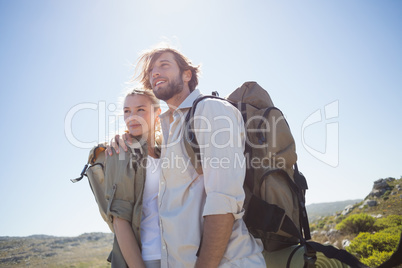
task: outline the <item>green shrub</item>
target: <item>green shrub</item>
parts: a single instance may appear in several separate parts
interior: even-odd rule
[[[337,224],[344,220],[345,218],[345,216],[343,215],[339,215],[341,216],[336,217],[336,222]]]
[[[320,220],[317,224],[317,228],[319,229],[323,229],[325,226],[325,220]]]
[[[402,231],[402,226],[395,226],[393,227],[389,227],[380,231],[382,233],[397,234],[399,233],[399,235]]]
[[[364,259],[368,258],[373,255],[375,251],[382,252],[387,252],[392,253],[396,248],[398,244],[400,236],[400,232],[392,233],[384,232],[380,232],[372,234],[365,232],[359,234],[356,238],[352,240],[350,246],[346,248],[347,251],[359,257]]]
[[[377,267],[386,261],[391,257],[392,253],[393,252],[381,252],[374,250],[372,256],[370,256],[367,258],[362,258],[361,261],[364,264],[370,267]]]
[[[379,231],[387,228],[392,227],[402,226],[402,215],[390,215],[385,218],[383,218],[377,219],[374,225],[375,230]]]
[[[336,226],[337,229],[347,234],[358,234],[364,232],[370,232],[374,230],[374,228],[375,218],[372,217],[366,214],[362,213],[363,214],[358,214],[352,215],[348,217],[341,222]]]

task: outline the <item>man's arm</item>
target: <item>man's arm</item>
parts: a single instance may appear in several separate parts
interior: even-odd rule
[[[243,214],[243,210],[244,192],[243,187],[245,172],[245,165],[240,164],[244,158],[244,152],[245,136],[243,120],[238,110],[230,104],[223,103],[213,100],[198,103],[194,122],[194,129],[196,133],[197,140],[200,147],[202,166],[204,177],[204,185],[207,197],[203,212],[204,218],[202,240],[199,257],[196,263],[196,267],[218,267],[226,251],[233,229],[234,221],[241,218]],[[200,116],[198,121],[196,116]]]
[[[196,268],[211,267],[217,267],[220,263],[227,246],[229,239],[231,235],[234,222],[234,218],[232,214],[221,214],[217,215],[209,215],[204,217],[204,226],[203,235],[199,258],[198,258],[195,266]]]

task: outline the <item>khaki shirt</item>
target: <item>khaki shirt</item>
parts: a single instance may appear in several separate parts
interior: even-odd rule
[[[107,215],[112,222],[114,217],[118,217],[130,222],[136,239],[141,249],[140,227],[142,211],[142,205],[146,174],[146,165],[147,147],[145,143],[142,147],[138,142],[129,147],[131,147],[138,152],[133,154],[130,148],[125,152],[120,146],[120,154],[116,154],[114,150],[112,156],[107,156],[105,168],[105,179],[106,185],[105,192],[108,203]]]
[[[199,103],[196,110],[194,125],[198,142],[200,146],[203,174],[199,175],[193,167],[187,154],[183,140],[184,128],[184,119],[193,102],[200,94],[199,90],[194,90],[172,115],[174,121],[170,123],[171,112],[167,111],[160,116],[162,125],[163,141],[161,159],[162,174],[160,182],[159,205],[162,246],[162,267],[193,267],[197,259],[196,254],[199,248],[203,227],[203,216],[232,213],[235,218],[233,229],[228,245],[221,262],[220,267],[265,267],[265,263],[261,253],[263,249],[261,241],[250,235],[242,218],[244,213],[243,206],[245,195],[243,188],[246,167],[244,158],[245,138],[244,123],[239,111],[228,103],[218,100],[208,99]]]

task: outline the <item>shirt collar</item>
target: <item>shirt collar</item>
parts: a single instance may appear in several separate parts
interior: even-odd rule
[[[192,107],[193,103],[201,94],[200,90],[199,89],[195,89],[194,91],[190,93],[190,94],[179,106],[173,113],[173,115],[175,114],[177,110],[188,108]],[[168,110],[159,116],[161,119],[170,116],[170,110]]]
[[[189,108],[192,107],[193,103],[198,97],[201,93],[199,89],[196,89],[192,92],[191,92],[189,96],[181,103],[177,109]]]

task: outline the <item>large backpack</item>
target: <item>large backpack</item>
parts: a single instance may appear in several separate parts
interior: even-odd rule
[[[244,120],[247,137],[245,148],[245,154],[247,165],[245,181],[243,187],[246,195],[244,204],[245,212],[244,220],[250,233],[261,239],[267,252],[271,252],[289,248],[294,248],[287,261],[286,267],[290,267],[291,259],[300,246],[304,248],[304,267],[316,267],[322,259],[317,262],[316,252],[320,252],[328,258],[336,259],[352,267],[367,267],[358,261],[354,256],[347,252],[328,245],[325,246],[309,240],[311,239],[307,213],[305,206],[305,192],[307,188],[306,178],[300,173],[296,162],[297,158],[294,141],[288,124],[281,111],[275,107],[268,93],[255,82],[246,82],[225,98],[219,97],[216,91],[210,95],[202,95],[195,100],[185,119],[186,128],[184,142],[186,150],[191,162],[199,174],[202,174],[202,167],[200,159],[200,153],[194,128],[194,114],[198,103],[206,99],[212,98],[227,101],[239,109]],[[331,266],[328,261],[325,267],[334,267],[340,263]],[[260,163],[258,167],[251,163]]]
[[[301,239],[310,239],[310,233],[307,215],[305,207],[305,200],[304,196],[307,185],[305,178],[298,170],[296,162],[297,156],[295,150],[295,143],[288,125],[281,111],[275,107],[268,93],[255,82],[246,82],[232,93],[225,99],[238,108],[243,117],[247,134],[245,153],[247,165],[244,187],[246,195],[244,206],[246,212],[244,218],[249,231],[255,236],[262,239],[266,251],[274,251],[298,244]],[[194,114],[198,103],[207,98],[214,98],[223,99],[215,95],[209,96],[201,96],[193,104],[185,119],[185,124],[188,128],[185,146],[189,156],[198,173],[202,173],[202,168],[200,163],[198,145],[194,130]]]

